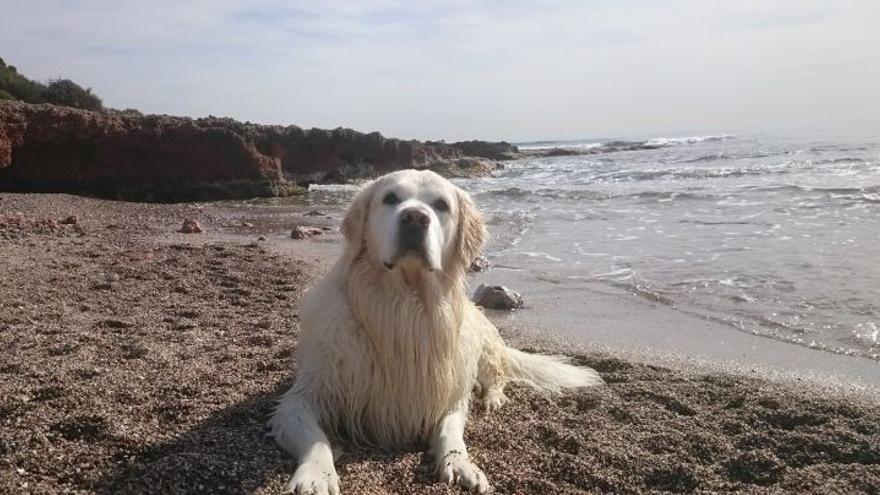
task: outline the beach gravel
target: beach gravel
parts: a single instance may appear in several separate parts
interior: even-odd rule
[[[280,235],[261,243],[216,234],[223,222],[210,208],[106,202],[61,195],[4,195],[0,197],[0,427],[0,493],[278,493],[296,464],[266,436],[265,422],[277,398],[291,383],[298,328],[297,302],[325,265],[303,244]],[[498,494],[676,493],[880,493],[880,403],[874,396],[853,391],[836,393],[749,376],[671,369],[593,353],[573,355],[574,362],[597,369],[608,385],[549,397],[519,385],[509,387],[510,404],[491,414],[474,405],[465,435],[473,458],[482,467]],[[433,478],[427,454],[420,450],[391,454],[347,448],[337,463],[344,494],[414,493],[427,494],[456,493]],[[183,218],[195,218],[209,232],[195,237],[177,233]],[[536,343],[531,350],[552,350],[552,344]],[[57,222],[76,213],[76,225]]]

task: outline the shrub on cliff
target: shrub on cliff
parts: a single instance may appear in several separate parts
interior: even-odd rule
[[[60,105],[90,110],[101,110],[103,107],[101,99],[91,93],[91,88],[85,89],[68,79],[58,79],[50,82],[44,94],[44,98],[46,102]]]
[[[39,103],[43,102],[43,94],[47,87],[37,82],[30,80],[18,73],[15,67],[4,64],[0,66],[0,90],[12,96],[12,99],[20,100],[29,103]]]
[[[36,81],[31,80],[20,74],[14,66],[8,65],[0,57],[0,99],[12,99],[34,104],[41,103],[49,103],[91,110],[99,110],[103,108],[100,98],[91,93],[91,89],[84,89],[72,81],[65,79],[51,81],[48,86]]]

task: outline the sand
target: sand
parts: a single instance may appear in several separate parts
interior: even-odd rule
[[[298,300],[338,249],[339,235],[329,231],[311,240],[289,240],[281,234],[295,223],[332,227],[335,218],[301,213],[273,220],[276,231],[262,242],[248,220],[215,206],[116,203],[59,195],[3,195],[0,201],[0,251],[0,493],[278,493],[295,463],[266,437],[264,423],[277,396],[292,382],[291,354],[296,345]],[[577,362],[597,368],[609,385],[548,398],[519,385],[508,389],[512,402],[494,414],[473,410],[466,434],[471,453],[500,493],[880,493],[880,399],[860,390],[768,379],[761,376],[646,364],[607,353],[580,350],[527,336],[498,319],[508,340],[536,351],[567,350]],[[347,450],[338,463],[344,494],[457,492],[435,482],[424,452],[385,453]],[[208,232],[191,235],[175,233],[185,217],[195,217]],[[72,213],[79,217],[76,225],[53,225]]]

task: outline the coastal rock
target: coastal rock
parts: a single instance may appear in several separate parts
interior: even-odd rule
[[[491,265],[489,259],[482,255],[478,255],[472,262],[468,269],[469,272],[483,272],[488,270]]]
[[[179,232],[189,234],[198,233],[202,233],[203,230],[198,221],[194,219],[185,219],[181,228]]]
[[[291,234],[292,239],[304,239],[312,237],[323,234],[323,230],[320,228],[307,226],[297,225],[292,229]]]
[[[441,160],[431,163],[430,166],[422,167],[413,167],[419,169],[428,169],[433,171],[448,178],[457,178],[480,177],[489,175],[493,172],[504,168],[502,164],[483,158],[474,158],[469,157],[450,160]]]
[[[460,150],[466,155],[476,157],[487,158],[493,160],[509,160],[517,158],[519,153],[518,147],[510,143],[502,141],[500,142],[492,142],[477,140],[454,142],[451,146]]]
[[[428,143],[387,138],[376,132],[366,134],[349,129],[326,130],[252,124],[214,117],[195,119],[162,115],[146,115],[131,111],[92,111],[46,104],[34,105],[11,101],[0,101],[0,190],[12,192],[67,192],[115,199],[145,201],[191,201],[296,194],[310,183],[347,181],[404,168],[430,169],[456,176],[472,176],[491,172],[496,166],[485,158],[468,158],[462,149],[441,143]]]
[[[584,152],[577,149],[556,147],[544,150],[542,156],[551,157],[564,156],[568,156],[584,154]]]
[[[523,307],[523,301],[520,294],[510,289],[503,286],[492,286],[480,285],[474,293],[473,301],[479,306],[489,309],[510,310]]]

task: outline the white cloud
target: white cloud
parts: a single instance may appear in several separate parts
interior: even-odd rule
[[[368,1],[273,1],[113,2],[107,0],[64,2],[1,2],[0,11],[14,13],[0,18],[0,55],[38,79],[64,75],[92,87],[109,105],[162,113],[227,115],[245,120],[331,127],[342,125],[406,137],[458,139],[472,137],[520,139],[735,129],[753,130],[811,125],[847,125],[868,121],[880,113],[880,49],[880,35],[874,27],[880,19],[875,2],[843,1],[716,2],[712,1],[466,2],[372,0]]]

